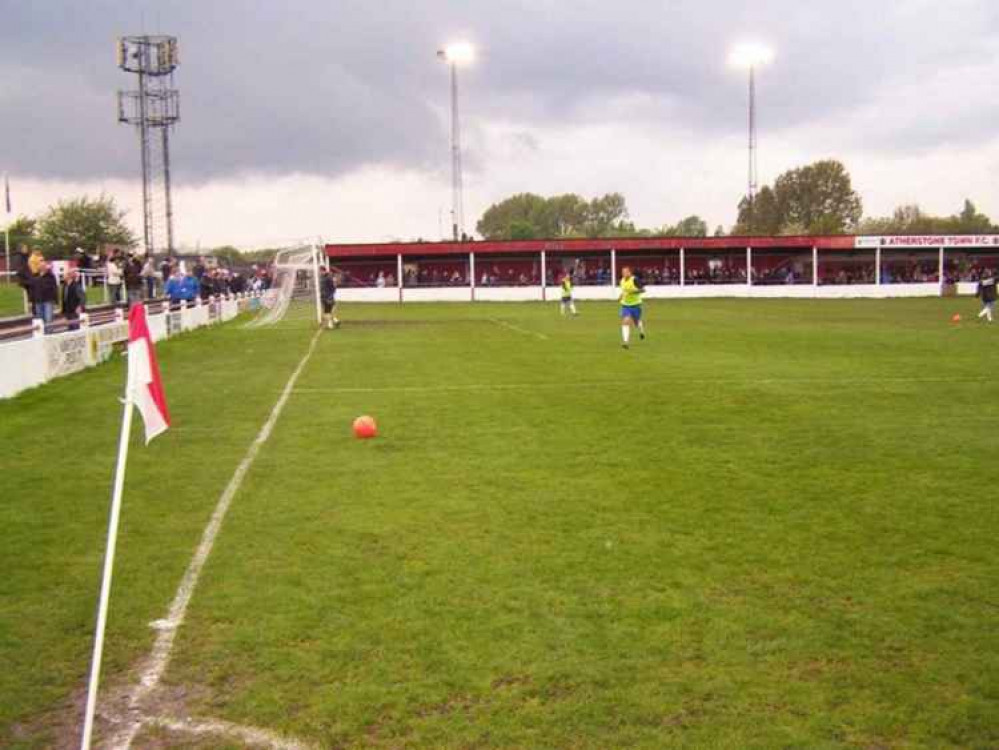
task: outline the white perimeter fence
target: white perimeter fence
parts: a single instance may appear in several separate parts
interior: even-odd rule
[[[787,285],[783,284],[765,285],[741,283],[726,284],[650,285],[646,287],[645,299],[735,298],[876,299],[907,297],[931,297],[953,295],[974,295],[977,285],[971,281],[942,286],[939,282],[917,283],[819,285]],[[344,302],[469,302],[559,301],[561,294],[560,288],[551,286],[481,287],[462,286],[444,287],[395,287],[342,287],[337,294],[338,300]],[[576,285],[572,295],[578,300],[618,300],[619,291],[616,286]]]
[[[124,308],[118,308],[112,321],[100,325],[88,326],[85,317],[81,319],[81,329],[74,331],[45,335],[41,321],[34,321],[32,337],[0,343],[0,398],[9,398],[24,390],[104,362],[112,355],[116,344],[126,341],[128,337],[128,326]],[[150,313],[147,318],[151,335],[156,342],[185,331],[230,320],[243,312],[260,308],[261,300],[257,295],[238,295],[196,303],[171,310],[165,306],[161,312]]]

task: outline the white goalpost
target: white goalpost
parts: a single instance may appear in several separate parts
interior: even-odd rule
[[[319,325],[322,321],[320,278],[321,249],[316,244],[279,250],[273,263],[271,285],[262,298],[262,311],[246,326],[251,327],[270,326],[284,320],[308,321],[311,317]]]

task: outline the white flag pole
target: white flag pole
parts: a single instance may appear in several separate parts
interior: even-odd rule
[[[9,202],[9,185],[7,173],[5,171],[4,175],[5,195],[4,199],[6,212],[6,219],[4,232],[5,246],[5,264],[6,278],[9,284],[11,276],[10,256],[9,227],[11,216]]]
[[[134,368],[131,358],[128,360],[128,372],[123,415],[110,516],[94,646],[88,690],[85,719],[81,746],[81,750],[89,750],[91,743],[107,616],[122,497],[134,404],[133,390]]]

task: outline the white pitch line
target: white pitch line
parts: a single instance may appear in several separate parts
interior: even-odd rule
[[[497,325],[522,334],[536,337],[542,340],[548,340],[548,336],[542,333],[523,328],[502,320],[494,318],[490,318],[490,321]]]
[[[182,623],[201,572],[214,544],[217,535],[234,496],[264,443],[268,440],[277,421],[294,388],[296,382],[313,353],[322,331],[320,329],[313,337],[306,353],[292,374],[270,414],[225,488],[204,531],[199,545],[181,581],[165,618],[154,623],[157,635],[147,664],[141,672],[139,682],[128,695],[129,716],[124,719],[124,725],[112,738],[108,746],[117,750],[128,750],[144,722],[139,712],[143,700],[158,686],[168,664],[178,629]]]
[[[883,378],[758,378],[754,379],[688,378],[640,379],[627,381],[627,386],[668,386],[675,385],[724,386],[780,384],[813,385],[840,385],[844,386],[871,385],[898,385],[928,383],[951,384],[971,384],[992,382],[994,378],[980,377],[956,378],[887,377]],[[406,393],[420,393],[549,389],[569,389],[611,387],[621,387],[622,381],[601,381],[551,382],[527,383],[479,383],[425,386],[345,387],[320,387],[300,388],[295,390],[295,394]]]
[[[243,746],[265,748],[269,750],[313,750],[315,746],[301,741],[285,737],[265,729],[236,724],[222,720],[211,720],[181,719],[163,716],[145,718],[144,724],[161,727],[173,732],[191,734],[198,736],[218,736],[239,740]]]

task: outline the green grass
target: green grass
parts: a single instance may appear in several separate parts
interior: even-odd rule
[[[5,282],[0,284],[0,318],[20,315],[24,314],[23,292],[21,288],[15,284]]]
[[[541,305],[345,306],[343,329],[324,334],[275,430],[237,495],[180,632],[165,686],[188,714],[269,728],[328,747],[647,748],[999,747],[999,529],[994,476],[999,329],[947,322],[954,311],[973,317],[972,301],[935,299],[883,301],[684,301],[647,304],[650,339],[622,352],[613,306],[589,303],[572,321]],[[0,406],[0,474],[4,479],[0,654],[0,746],[41,747],[51,741],[59,710],[86,675],[117,423],[120,362],[48,385]],[[108,647],[107,673],[122,684],[151,643],[148,621],[162,616],[218,496],[306,347],[310,331],[285,323],[278,330],[208,329],[165,343],[161,355],[177,429],[132,454]],[[382,434],[368,443],[350,437],[349,422],[362,412],[376,416]],[[185,748],[189,738],[157,733],[155,742]]]
[[[24,300],[22,288],[13,283],[0,283],[0,318],[24,315]],[[89,305],[93,306],[105,304],[106,296],[103,286],[89,287],[87,293]]]

